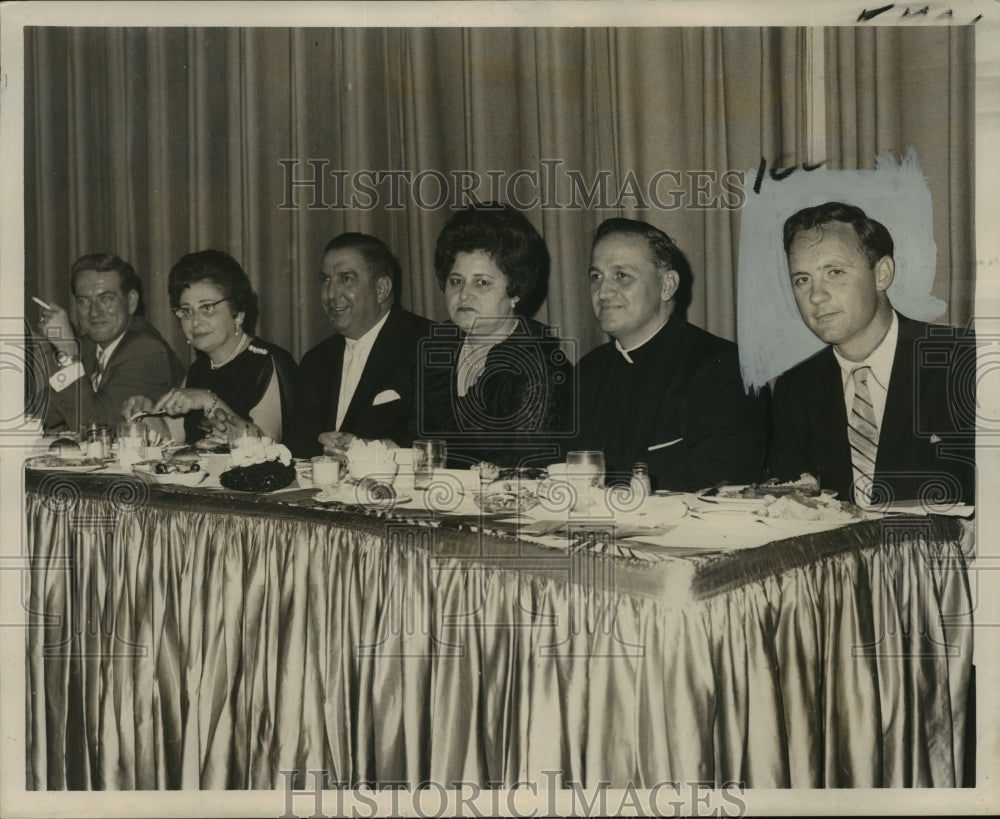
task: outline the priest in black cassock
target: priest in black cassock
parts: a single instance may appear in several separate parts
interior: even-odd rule
[[[588,353],[579,363],[577,373],[580,391],[577,448],[604,451],[609,482],[627,479],[635,462],[647,463],[653,489],[693,491],[724,483],[749,483],[759,479],[766,454],[766,408],[761,397],[745,394],[735,344],[687,323],[676,306],[690,286],[690,268],[682,252],[662,230],[641,221],[618,218],[603,221],[594,236],[589,273],[592,304],[599,325],[613,340]]]

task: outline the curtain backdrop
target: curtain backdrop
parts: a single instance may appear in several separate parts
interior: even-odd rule
[[[826,77],[827,145],[832,168],[874,168],[874,157],[879,151],[890,150],[899,158],[910,145],[916,149],[933,201],[933,237],[937,247],[937,271],[932,295],[949,303],[942,322],[965,326],[973,314],[973,295],[976,267],[974,202],[974,26],[940,27],[829,28],[826,33]]]
[[[735,339],[736,274],[742,175],[762,161],[787,167],[807,161],[807,29],[686,28],[612,29],[145,29],[31,28],[26,30],[25,192],[26,200],[26,315],[35,316],[31,295],[68,304],[68,267],[82,253],[112,251],[133,262],[145,282],[149,316],[183,355],[185,343],[167,304],[166,281],[170,267],[183,253],[215,246],[239,258],[260,296],[259,334],[299,355],[330,332],[318,303],[316,274],[325,242],[343,230],[371,231],[395,249],[404,266],[403,305],[435,319],[447,317],[431,265],[436,237],[466,185],[478,199],[519,200],[548,243],[553,262],[547,297],[536,316],[559,327],[574,359],[603,340],[589,305],[586,275],[591,233],[604,217],[633,214],[665,229],[688,254],[696,277],[689,319],[717,334]],[[893,125],[848,152],[835,150],[860,128],[867,103],[843,81],[828,99],[858,105],[851,115],[828,116],[831,153],[844,167],[869,166],[877,149],[915,143],[934,190],[940,293],[964,293],[971,278],[970,151],[955,145],[954,131],[971,143],[971,43],[939,29],[910,29],[872,38],[835,31],[828,36],[827,62],[849,67]],[[927,53],[946,54],[953,71],[926,76],[920,69]],[[843,50],[854,36],[868,55],[855,66]],[[947,107],[906,105],[916,95],[941,102],[947,90]],[[895,61],[918,53],[904,75]],[[950,121],[947,138],[933,126]]]

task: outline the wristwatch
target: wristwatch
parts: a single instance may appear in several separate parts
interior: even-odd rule
[[[56,349],[55,354],[56,361],[60,368],[65,368],[80,360],[75,354],[68,353],[60,349]]]

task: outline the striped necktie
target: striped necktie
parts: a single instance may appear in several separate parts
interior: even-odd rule
[[[96,393],[99,388],[105,367],[106,362],[105,355],[106,355],[105,351],[99,348],[97,349],[96,364],[96,368],[91,377],[93,389]]]
[[[851,371],[855,387],[854,398],[848,425],[848,437],[851,449],[855,494],[855,500],[860,504],[870,505],[872,501],[872,493],[879,436],[868,380],[871,370],[870,366],[862,366]]]

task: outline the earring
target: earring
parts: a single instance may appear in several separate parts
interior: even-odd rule
[[[519,301],[519,297],[515,297],[511,299],[511,304],[512,308],[516,306],[517,305]]]

